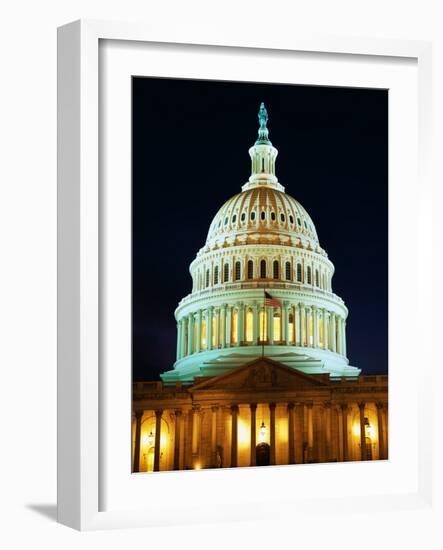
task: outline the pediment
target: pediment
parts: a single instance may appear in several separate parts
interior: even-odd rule
[[[202,390],[234,390],[257,391],[295,389],[303,389],[325,387],[329,386],[328,374],[306,374],[277,362],[267,358],[259,358],[245,365],[236,368],[225,374],[200,381],[198,381],[192,386],[191,391]]]

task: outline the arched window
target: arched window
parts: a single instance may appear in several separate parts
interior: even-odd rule
[[[229,280],[229,264],[225,262],[224,267],[223,282],[228,282]]]
[[[235,214],[234,214],[232,219],[232,223],[235,223],[237,219],[237,215]]]
[[[279,263],[276,259],[273,263],[273,277],[274,279],[278,279],[279,277]]]
[[[236,261],[235,266],[235,280],[240,280],[241,276],[241,265],[240,261]]]
[[[307,284],[312,284],[312,270],[310,266],[308,266],[307,269]]]
[[[241,222],[244,222],[246,218],[246,214],[244,211],[241,215]]]
[[[214,285],[217,285],[219,281],[219,267],[217,266],[215,266],[214,271]]]
[[[275,212],[271,212],[271,220],[274,221],[276,220],[276,216]]]
[[[289,261],[288,260],[285,264],[285,274],[286,280],[291,280],[291,265]]]
[[[302,267],[300,263],[298,263],[297,266],[297,280],[298,282],[302,282]]]
[[[252,211],[250,215],[251,222],[252,221],[256,220],[255,219],[255,211]]]
[[[315,284],[318,288],[320,286],[319,277],[319,272],[317,269],[315,272]]]
[[[285,217],[284,213],[281,213],[280,216],[281,222],[285,222]]]
[[[260,265],[260,278],[266,278],[267,275],[266,270],[266,260],[261,260]]]
[[[261,219],[263,222],[266,218],[266,214],[265,211],[262,211],[261,214]]]
[[[205,287],[208,287],[209,285],[209,281],[210,273],[208,268],[206,271],[205,283]]]
[[[249,279],[253,279],[253,261],[251,260],[249,260],[247,266],[247,278]]]

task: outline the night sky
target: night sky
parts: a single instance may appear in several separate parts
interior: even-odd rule
[[[192,291],[189,265],[205,242],[211,221],[224,202],[239,191],[250,175],[249,147],[256,141],[258,125],[257,113],[261,101],[265,102],[269,116],[270,139],[279,152],[276,165],[277,176],[287,192],[304,206],[315,224],[321,245],[327,252],[336,269],[332,282],[334,292],[343,298],[349,310],[347,325],[347,350],[350,364],[361,368],[364,374],[387,373],[388,339],[387,329],[388,215],[388,92],[380,90],[148,78],[135,77],[133,81],[133,367],[134,379],[158,380],[160,372],[172,369],[176,350],[176,326],[174,311],[180,299]]]

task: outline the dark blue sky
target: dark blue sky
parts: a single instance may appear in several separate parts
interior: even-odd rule
[[[276,167],[277,176],[289,193],[306,208],[316,227],[321,245],[327,252],[336,269],[333,279],[333,291],[342,297],[350,311],[347,324],[347,350],[351,364],[360,368],[367,374],[387,372],[388,338],[387,330],[388,262],[388,91],[378,90],[145,78],[133,78],[133,356],[134,378],[156,380],[161,372],[171,369],[175,359],[176,329],[174,310],[179,300],[191,291],[189,265],[204,242],[213,217],[227,199],[240,191],[250,174],[249,148],[255,141],[258,127],[257,114],[261,100],[265,102],[269,115],[270,140],[279,151]]]

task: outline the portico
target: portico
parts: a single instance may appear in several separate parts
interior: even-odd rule
[[[362,377],[357,381],[331,381],[327,375],[308,375],[297,372],[268,358],[260,358],[227,374],[198,380],[191,386],[160,387],[161,383],[152,388],[143,388],[143,382],[135,387],[133,471],[147,471],[254,466],[264,460],[268,465],[382,459],[387,459],[387,378],[383,376]],[[139,459],[150,452],[153,457],[151,463]],[[145,452],[151,431],[151,447]],[[152,390],[157,397],[152,399]]]

